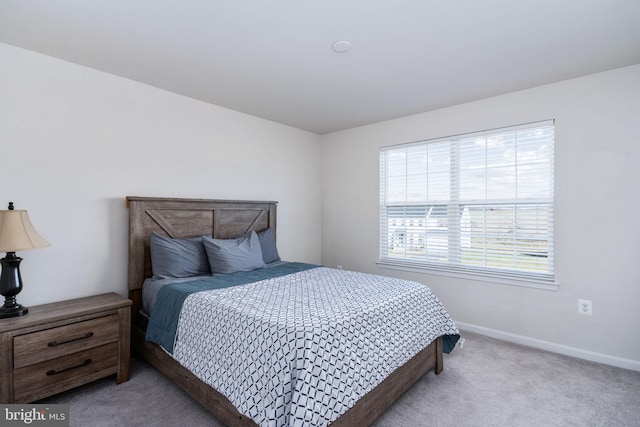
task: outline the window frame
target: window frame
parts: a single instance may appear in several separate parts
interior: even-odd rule
[[[555,269],[555,254],[554,211],[555,199],[554,176],[555,134],[555,120],[551,119],[542,121],[439,138],[381,147],[379,174],[380,183],[379,194],[380,221],[379,238],[379,257],[376,265],[382,268],[427,273],[469,279],[552,290],[558,290],[558,285]],[[461,226],[462,206],[483,206],[486,212],[488,206],[497,206],[495,200],[486,196],[473,202],[460,196],[461,157],[454,153],[459,153],[461,141],[473,138],[488,138],[500,134],[530,130],[539,128],[550,129],[550,147],[546,153],[548,157],[537,172],[541,171],[548,174],[549,193],[544,197],[524,197],[504,200],[504,205],[513,209],[514,215],[526,206],[546,212],[547,216],[543,221],[546,234],[542,240],[549,247],[545,253],[547,272],[539,272],[517,268],[519,253],[515,253],[519,243],[514,243],[513,269],[509,268],[473,265],[462,261],[463,253],[461,242],[462,236]],[[405,188],[405,200],[394,203],[386,199],[389,192],[387,170],[388,152],[415,147],[434,147],[438,143],[450,143],[451,153],[447,161],[449,168],[447,172],[449,176],[450,192],[447,200],[429,200],[427,195],[423,200],[409,200],[409,183]],[[406,242],[404,257],[389,256],[390,228],[390,215],[395,208],[404,209],[406,218],[408,209],[423,209],[431,211],[439,205],[445,205],[449,213],[446,235],[449,241],[446,246],[449,253],[445,262],[429,260],[429,253],[425,247],[424,259],[407,256]],[[428,227],[425,223],[423,234],[426,242],[429,235]],[[485,253],[490,246],[486,239],[481,246]],[[405,180],[411,174],[405,168]],[[423,222],[427,223],[429,215],[425,215]],[[514,230],[517,222],[514,218]],[[514,165],[518,162],[516,157]]]

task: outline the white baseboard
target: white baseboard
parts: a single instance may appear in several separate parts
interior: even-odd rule
[[[454,321],[460,330],[475,333],[510,342],[544,350],[569,356],[631,370],[640,371],[640,361],[632,360],[590,351],[546,341],[492,329],[462,322]]]

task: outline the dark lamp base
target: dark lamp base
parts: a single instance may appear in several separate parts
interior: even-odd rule
[[[7,252],[6,257],[0,259],[2,270],[0,274],[0,294],[5,297],[4,305],[0,309],[0,318],[7,318],[21,316],[27,313],[28,309],[17,303],[16,296],[22,289],[22,279],[20,273],[19,266],[22,258],[16,256],[14,252]]]
[[[18,304],[18,305],[11,307],[0,307],[0,318],[7,318],[20,316],[24,315],[28,313],[28,308]]]

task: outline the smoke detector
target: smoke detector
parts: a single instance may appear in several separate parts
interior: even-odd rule
[[[338,53],[343,53],[348,52],[351,48],[351,43],[347,41],[336,41],[332,46],[333,50]]]

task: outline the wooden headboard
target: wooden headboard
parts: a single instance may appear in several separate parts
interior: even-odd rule
[[[228,238],[237,237],[251,230],[259,231],[270,228],[276,236],[276,201],[240,201],[178,198],[160,198],[127,196],[126,201],[129,212],[129,248],[128,279],[129,297],[133,302],[132,317],[136,317],[141,305],[142,287],[144,280],[152,275],[149,242],[152,231],[173,238],[186,238],[204,235],[211,235],[215,238]]]

